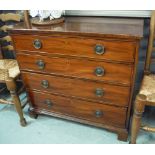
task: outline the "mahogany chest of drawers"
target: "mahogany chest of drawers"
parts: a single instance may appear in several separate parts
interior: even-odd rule
[[[132,103],[132,99],[138,54],[139,42],[143,32],[143,20],[137,19],[110,18],[92,17],[66,17],[65,23],[59,25],[42,27],[32,27],[32,29],[26,29],[22,23],[15,26],[13,30],[10,30],[16,52],[16,57],[19,63],[20,68],[23,80],[27,89],[27,92],[31,102],[29,111],[31,115],[45,114],[78,122],[104,128],[117,133],[120,140],[127,140],[128,134],[131,107]]]

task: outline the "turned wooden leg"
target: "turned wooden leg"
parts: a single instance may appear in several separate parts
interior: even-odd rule
[[[26,126],[27,123],[26,122],[25,118],[23,117],[22,106],[21,108],[21,103],[18,96],[16,92],[16,84],[14,80],[15,79],[9,78],[6,80],[6,83],[7,87],[10,92],[12,99],[13,103],[15,104],[16,110],[20,118],[20,122],[21,126]]]
[[[145,105],[145,98],[147,97],[140,95],[139,94],[136,98],[135,103],[134,112],[132,121],[131,130],[131,139],[130,143],[132,144],[136,144],[136,139],[141,125],[141,121],[142,115],[144,111]]]

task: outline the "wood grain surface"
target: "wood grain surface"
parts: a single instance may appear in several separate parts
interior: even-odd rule
[[[131,114],[132,100],[138,55],[139,42],[143,35],[143,19],[119,18],[91,17],[65,17],[65,22],[61,24],[52,26],[45,26],[39,27],[33,26],[27,29],[23,23],[14,26],[13,30],[9,30],[13,40],[13,44],[16,50],[16,54],[24,82],[30,98],[30,112],[34,114],[45,114],[74,121],[99,127],[105,128],[118,134],[118,139],[126,141],[128,136],[130,118]],[[103,54],[97,54],[95,48],[97,44],[104,49]],[[37,38],[41,44],[41,46],[38,50],[34,46],[34,42]],[[102,75],[97,77],[96,70],[98,67],[105,73]],[[96,89],[102,92],[101,95],[97,95]],[[43,79],[44,83],[47,87],[43,86]]]
[[[41,75],[43,74],[30,73],[24,72],[23,71],[22,76],[27,88],[33,90],[40,90],[41,92],[57,94],[63,95],[69,97],[71,96],[74,97],[98,102],[120,106],[127,107],[129,102],[130,88],[130,87],[117,86],[117,85],[106,84],[102,82],[94,82],[86,80],[73,79],[69,78],[65,78],[57,76]],[[96,95],[97,88],[103,90],[103,96],[100,96]],[[43,80],[48,82],[48,85],[46,89],[43,84],[42,85]]]
[[[26,70],[43,73],[61,75],[86,79],[104,81],[130,86],[131,79],[132,73],[132,67],[133,66],[114,63],[101,62],[97,61],[92,61],[85,59],[76,59],[68,58],[54,57],[39,55],[25,54],[17,53],[17,57],[21,70]],[[95,72],[95,71],[97,67],[102,67],[100,68],[104,69],[105,74],[102,76],[97,76]],[[39,69],[38,65],[36,64],[39,60],[43,61],[45,64],[45,68],[43,69]]]
[[[50,95],[46,93],[44,93],[29,91],[29,96],[31,97],[31,101],[34,107],[46,110],[47,111],[58,113],[62,113],[64,115],[68,115],[70,116],[79,118],[92,121],[93,122],[95,122],[109,124],[120,127],[125,127],[126,113],[127,108],[122,108],[111,106],[100,104],[90,102],[74,99],[67,98],[59,96],[54,95]],[[102,116],[98,117],[95,115],[96,111],[100,111],[102,112]],[[51,106],[47,105],[45,101],[47,100],[47,99],[51,101]]]
[[[120,18],[92,17],[65,17],[65,21],[64,23],[52,26],[39,26],[41,27],[36,26],[32,26],[32,29],[27,29],[26,24],[22,23],[15,25],[13,30],[10,30],[10,33],[15,34],[33,34],[38,35],[40,34],[53,35],[55,34],[60,36],[63,34],[69,36],[75,35],[84,36],[104,37],[116,39],[117,38],[121,38],[125,39],[125,38],[134,40],[137,39],[139,40],[143,35],[143,19]]]
[[[13,36],[14,42],[14,47],[15,45],[17,51],[21,51],[25,52],[25,50],[28,50],[32,52],[37,51],[39,51],[43,53],[49,53],[53,54],[74,56],[81,57],[92,58],[104,60],[109,60],[114,61],[134,63],[135,47],[135,42],[128,42],[117,40],[110,41],[105,39],[100,39],[76,38],[62,37],[64,36],[58,37],[37,36],[27,35],[15,35]],[[96,54],[95,49],[96,45],[101,45],[104,49],[104,54],[100,55]],[[41,49],[36,49],[33,45],[33,43],[36,39],[40,41],[42,45]]]

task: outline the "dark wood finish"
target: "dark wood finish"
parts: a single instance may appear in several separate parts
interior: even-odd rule
[[[28,108],[28,113],[31,118],[36,119],[38,118],[38,114],[35,112],[29,109]]]
[[[73,35],[80,36],[80,37],[84,36],[95,37],[100,38],[98,37],[111,38],[116,39],[117,38],[125,40],[125,39],[130,40],[139,40],[143,35],[143,20],[139,19],[120,18],[116,18],[90,17],[65,17],[65,22],[61,24],[57,25],[49,26],[32,26],[32,29],[27,29],[26,25],[24,23],[18,24],[14,27],[14,31],[10,30],[10,33],[15,34],[35,34],[33,35],[43,34],[48,36],[55,35],[61,36],[64,35],[69,37]]]
[[[29,96],[31,97],[31,101],[34,107],[40,109],[45,109],[46,111],[63,114],[66,115],[83,119],[98,123],[104,123],[108,125],[113,125],[119,127],[125,127],[126,110],[128,110],[126,108],[122,108],[106,105],[94,103],[91,102],[68,98],[54,95],[50,95],[46,93],[35,92],[29,91]],[[98,111],[100,111],[102,112],[101,116],[96,116],[96,112]],[[47,99],[51,101],[51,105],[48,105],[46,102]]]
[[[48,37],[44,36],[20,35],[16,35],[12,37],[15,41],[14,44],[16,48],[17,51],[23,51],[24,54],[26,50],[32,51],[31,52],[35,51],[39,51],[43,53],[47,53],[63,55],[68,55],[82,57],[86,57],[107,60],[112,60],[116,61],[133,63],[134,61],[135,47],[135,43],[133,42],[125,42],[118,40],[112,40],[100,39],[96,39],[88,38],[90,39],[83,38],[79,38],[59,37],[53,36]],[[97,45],[101,45],[104,49],[104,53],[100,55],[95,53],[95,46]],[[40,49],[36,49],[33,45],[33,43],[36,39],[40,41],[42,45]]]
[[[95,80],[103,81],[107,81],[113,83],[120,83],[124,85],[130,86],[131,79],[132,75],[132,71],[133,67],[129,65],[120,64],[116,63],[102,62],[98,61],[94,61],[83,59],[62,58],[61,57],[45,56],[39,55],[25,54],[17,53],[17,57],[21,70],[26,70],[43,73],[50,74],[54,74],[63,76],[67,76],[81,78]],[[102,76],[96,76],[95,71],[96,67],[101,67],[105,70],[105,74]],[[41,60],[44,62],[45,66],[43,69],[40,69],[37,64],[37,60],[38,61]]]
[[[70,96],[83,99],[106,103],[109,104],[120,106],[124,106],[128,107],[129,98],[130,90],[128,87],[119,86],[115,85],[104,84],[103,82],[95,82],[84,80],[65,78],[60,77],[56,76],[52,76],[46,75],[42,76],[42,74],[38,74],[32,73],[23,72],[22,76],[27,88],[33,90],[39,90],[44,92],[63,95],[68,97]],[[96,91],[98,88],[102,90],[103,90],[103,96],[98,96],[96,95]],[[47,86],[42,84],[45,80],[47,82]]]
[[[128,139],[128,132],[126,131],[127,132],[123,131],[125,132],[120,131],[122,132],[118,132],[118,140],[127,141]]]
[[[108,130],[116,132],[119,140],[127,140],[128,134],[132,96],[135,77],[138,54],[139,41],[142,36],[143,26],[143,20],[135,19],[88,17],[66,17],[65,22],[59,25],[38,27],[32,26],[32,29],[25,29],[25,27],[22,23],[17,25],[10,32],[14,41],[14,46],[16,50],[17,59],[21,68],[23,80],[24,80],[31,100],[30,107],[30,114],[45,114],[74,121],[108,129]]]
[[[90,125],[97,127],[103,128],[109,131],[113,132],[118,133],[118,139],[122,141],[123,139],[123,141],[127,141],[128,135],[128,130],[126,128],[122,128],[111,125],[107,125],[103,123],[98,123],[83,119],[71,116],[65,115],[60,113],[56,113],[50,112],[44,109],[40,109],[32,107],[30,107],[29,110],[32,114],[38,114],[36,115],[40,114],[49,115],[54,117],[66,119],[67,120],[76,122],[85,124]]]

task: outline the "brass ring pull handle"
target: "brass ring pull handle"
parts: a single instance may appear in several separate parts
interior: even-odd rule
[[[44,69],[45,67],[45,62],[42,60],[37,60],[37,62],[36,63],[39,69]]]
[[[94,49],[96,54],[101,55],[105,53],[105,49],[104,46],[100,45],[96,45]]]
[[[96,77],[97,76],[103,76],[105,74],[105,70],[101,67],[97,67],[95,70]]]
[[[42,80],[41,82],[41,86],[44,88],[48,88],[49,86],[49,82],[46,80]]]
[[[41,49],[42,45],[41,41],[39,39],[35,39],[33,42],[33,45],[35,49]]]
[[[51,100],[49,99],[47,99],[43,102],[49,107],[51,107],[53,104]]]
[[[103,116],[103,112],[100,110],[96,110],[95,112],[95,116],[98,117],[98,118]]]
[[[101,97],[104,95],[104,90],[101,88],[97,88],[95,91],[96,96]]]

